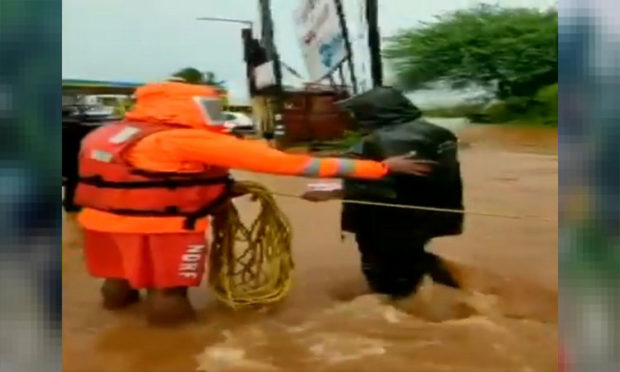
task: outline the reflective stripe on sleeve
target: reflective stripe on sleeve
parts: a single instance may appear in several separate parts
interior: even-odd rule
[[[318,177],[320,174],[321,161],[318,159],[313,159],[308,162],[308,163],[302,172],[302,175],[308,177]]]
[[[348,159],[341,159],[337,160],[337,171],[336,175],[342,177],[350,176],[354,174],[355,172],[355,161]]]

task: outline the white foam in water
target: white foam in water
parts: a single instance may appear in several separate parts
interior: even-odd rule
[[[416,294],[409,298],[395,302],[395,306],[401,311],[418,318],[432,322],[442,322],[472,318],[482,316],[490,319],[494,319],[503,316],[499,302],[499,298],[495,295],[485,294],[475,291],[459,290],[439,284],[433,282],[429,277],[425,277]]]
[[[385,348],[381,340],[362,337],[351,337],[350,335],[337,333],[328,333],[317,335],[322,340],[308,348],[315,358],[320,359],[329,364],[335,364],[359,359],[370,356],[384,355],[386,352]]]
[[[221,346],[209,347],[200,355],[197,358],[199,365],[196,371],[209,372],[225,372],[231,370],[237,371],[242,370],[260,372],[265,372],[278,371],[278,368],[268,363],[247,359],[245,349]]]
[[[208,372],[249,371],[280,371],[279,364],[290,366],[292,362],[299,370],[306,368],[329,371],[341,371],[344,367],[366,371],[373,366],[385,363],[386,366],[402,363],[403,358],[416,363],[417,370],[439,371],[450,370],[457,365],[474,370],[488,370],[501,366],[519,372],[546,370],[552,361],[546,356],[542,357],[536,351],[554,347],[558,342],[549,330],[555,326],[539,322],[512,319],[505,317],[498,305],[498,296],[454,289],[434,283],[426,277],[416,294],[410,298],[396,302],[379,295],[364,295],[347,302],[338,303],[311,316],[301,323],[290,325],[274,322],[237,328],[231,332],[225,332],[225,341],[208,347],[198,358],[200,365],[199,371]]]
[[[396,310],[396,309],[392,307],[389,307],[385,309],[383,314],[386,321],[393,324],[401,322],[400,315]]]

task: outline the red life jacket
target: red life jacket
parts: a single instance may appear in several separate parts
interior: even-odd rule
[[[206,166],[201,170],[194,173],[164,173],[141,170],[130,165],[123,157],[124,153],[143,138],[155,133],[180,128],[172,125],[158,125],[133,122],[119,122],[106,125],[91,132],[83,139],[79,159],[79,182],[75,197],[75,204],[88,208],[121,215],[152,217],[175,217],[182,216],[187,217],[185,228],[192,229],[197,219],[208,216],[214,207],[228,200],[231,181],[227,169]]]

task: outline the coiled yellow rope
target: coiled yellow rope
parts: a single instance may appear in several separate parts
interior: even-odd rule
[[[260,211],[257,217],[248,228],[244,225],[235,206],[230,202],[214,216],[213,222],[214,238],[210,260],[209,282],[217,298],[234,309],[270,304],[281,301],[288,293],[291,287],[291,275],[294,268],[291,247],[291,224],[277,205],[273,195],[284,197],[299,198],[298,195],[270,191],[256,182],[244,181],[235,184],[233,193],[249,195],[260,203]],[[527,218],[552,219],[536,216],[524,216],[476,211],[447,209],[352,200],[344,200],[348,203],[398,208],[414,209],[452,213],[470,214],[489,217],[514,219]]]
[[[288,219],[278,207],[270,191],[258,183],[247,181],[235,183],[233,193],[248,194],[260,204],[260,211],[257,217],[249,227],[243,224],[237,210],[231,201],[213,217],[213,239],[210,258],[209,282],[217,298],[234,309],[271,304],[282,300],[291,288],[291,276],[294,266],[291,249],[291,225]]]

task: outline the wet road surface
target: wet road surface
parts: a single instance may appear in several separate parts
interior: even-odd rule
[[[461,152],[467,209],[527,217],[519,219],[467,216],[464,236],[433,240],[431,249],[449,260],[455,273],[465,283],[466,291],[455,291],[427,282],[413,298],[395,304],[368,293],[360,271],[358,254],[351,238],[341,239],[339,224],[340,203],[311,204],[297,199],[279,198],[278,202],[293,223],[296,283],[288,299],[278,306],[265,311],[235,313],[214,301],[206,286],[192,290],[191,297],[201,316],[198,323],[175,329],[150,328],[144,322],[140,305],[118,312],[107,312],[100,307],[99,282],[85,273],[78,231],[69,217],[63,227],[63,370],[69,372],[271,371],[485,371],[528,372],[557,370],[557,158],[557,131],[522,128],[475,127],[462,133],[461,137],[469,146]],[[303,191],[308,180],[239,173],[237,178],[256,180],[277,191],[296,194]],[[251,217],[256,208],[250,201],[240,200],[237,204],[244,216]]]

